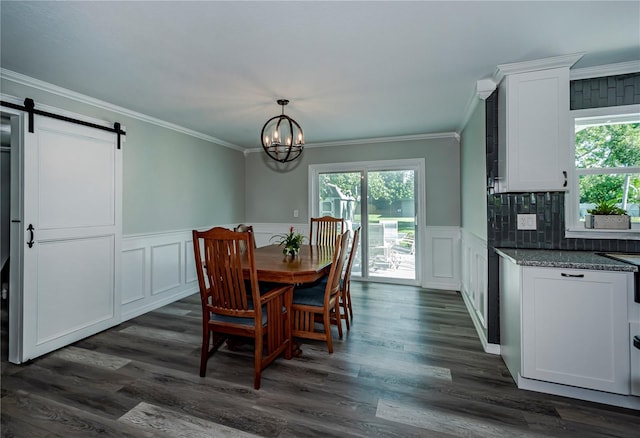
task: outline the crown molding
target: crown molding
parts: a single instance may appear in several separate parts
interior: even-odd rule
[[[458,132],[442,132],[444,133],[422,134],[401,136],[389,137],[383,137],[362,139],[341,141],[312,143],[305,144],[304,148],[317,148],[342,146],[362,145],[395,142],[401,142],[425,140],[435,139],[452,138],[459,142],[460,136]],[[250,153],[263,152],[262,148],[245,149],[245,156]]]
[[[239,146],[200,132],[199,132],[141,113],[134,111],[61,87],[0,67],[0,78],[8,81],[27,86],[56,95],[85,104],[103,109],[178,132],[232,149],[243,152],[245,149]]]
[[[497,86],[493,79],[482,79],[475,82],[477,83],[473,94],[467,103],[464,117],[460,127],[460,131],[461,133],[464,129],[480,101],[486,100],[495,90]]]
[[[635,60],[626,62],[604,65],[570,70],[570,80],[576,80],[593,78],[635,73],[640,72],[640,60]]]
[[[403,142],[420,140],[424,140],[448,138],[454,138],[459,141],[459,133],[455,132],[441,132],[443,133],[420,134],[399,136],[385,137],[369,138],[352,140],[325,142],[312,143],[307,146],[312,148],[319,147],[345,146],[354,145],[371,144],[395,142]]]
[[[564,55],[522,62],[502,64],[498,65],[494,73],[492,79],[498,85],[506,75],[541,70],[563,67],[571,67],[584,56],[585,52],[580,52],[574,54]]]
[[[475,92],[477,97],[485,101],[495,90],[498,84],[494,80],[490,79],[481,79],[476,82],[476,88]]]

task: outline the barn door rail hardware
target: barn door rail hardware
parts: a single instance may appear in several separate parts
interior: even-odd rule
[[[20,111],[24,111],[28,113],[28,129],[30,133],[34,133],[34,114],[48,117],[97,129],[110,132],[117,134],[117,149],[121,149],[121,136],[127,133],[121,128],[121,124],[117,122],[114,123],[113,127],[104,126],[89,122],[53,113],[35,108],[35,101],[29,97],[24,100],[24,105],[20,105],[4,101],[0,101],[0,105]]]

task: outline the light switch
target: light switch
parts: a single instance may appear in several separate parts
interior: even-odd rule
[[[293,212],[293,216],[294,218],[298,218],[299,216],[299,211],[298,209],[294,209]]]
[[[536,230],[536,214],[517,214],[517,230]]]

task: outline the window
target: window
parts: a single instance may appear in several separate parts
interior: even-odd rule
[[[640,238],[640,170],[640,105],[630,105],[629,106],[611,107],[572,111],[572,154],[574,166],[570,189],[566,201],[566,213],[567,237],[612,238]],[[586,214],[595,204],[604,201],[613,202],[631,216],[632,230],[585,230],[584,223]]]

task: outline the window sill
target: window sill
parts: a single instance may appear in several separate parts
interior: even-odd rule
[[[622,230],[587,229],[583,228],[569,228],[565,230],[565,238],[599,239],[629,240],[640,240],[640,229]]]

